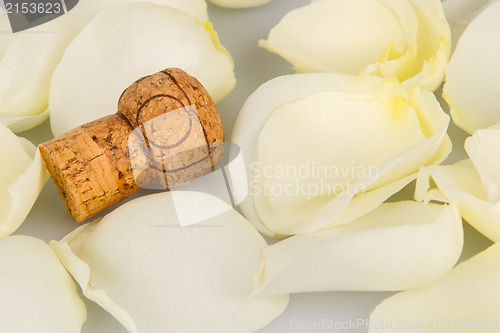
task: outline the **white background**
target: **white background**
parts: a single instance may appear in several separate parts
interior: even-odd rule
[[[228,140],[239,111],[246,98],[261,84],[272,78],[293,72],[290,65],[279,57],[257,47],[257,40],[266,38],[270,28],[277,24],[283,15],[294,8],[307,4],[308,0],[275,0],[268,5],[252,9],[231,10],[209,5],[210,18],[219,34],[222,44],[227,47],[235,62],[235,71],[238,82],[236,88],[218,107]],[[288,309],[271,324],[258,332],[263,333],[308,332],[366,332],[366,328],[349,325],[367,319],[373,308],[382,300],[392,294],[391,292],[363,293],[349,292],[317,293],[292,295]],[[54,184],[50,178],[26,221],[16,233],[36,236],[47,241],[61,238],[77,226],[68,214]],[[86,300],[88,319],[83,328],[83,333],[117,333],[126,331],[115,319],[93,302]],[[491,243],[465,224],[466,234],[466,243],[462,260],[483,249]],[[48,121],[35,129],[21,134],[37,144],[52,138]],[[456,149],[448,162],[457,160],[465,157],[462,147],[466,134],[452,125],[450,134],[453,138]],[[299,329],[300,325],[311,325],[321,322],[327,325],[320,329]],[[411,188],[405,191],[400,197],[411,197]],[[345,329],[335,329],[336,325],[344,325]]]

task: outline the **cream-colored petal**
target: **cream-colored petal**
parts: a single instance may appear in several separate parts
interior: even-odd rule
[[[440,85],[444,77],[444,73],[451,51],[451,39],[449,27],[439,0],[317,0],[306,6],[291,11],[270,31],[268,39],[260,41],[259,45],[274,53],[278,54],[291,63],[298,72],[319,72],[338,71],[353,74],[368,74],[386,77],[396,77],[408,86],[416,84],[433,92]]]
[[[394,52],[398,54],[404,53],[406,46],[406,39],[397,17],[384,5],[375,0],[336,0],[334,1],[316,1],[306,6],[290,11],[270,32],[267,41],[261,41],[260,45],[272,52],[277,53],[293,64],[296,69],[301,72],[320,71],[339,71],[354,74],[358,74],[367,66],[378,61],[386,51],[390,44]]]
[[[0,116],[0,122],[6,126],[15,133],[25,131],[33,128],[39,125],[49,118],[49,111],[47,108],[44,112],[31,116]]]
[[[272,1],[273,0],[211,0],[209,1],[221,7],[234,8],[248,8],[261,6],[266,4]]]
[[[255,162],[259,160],[255,143],[258,139],[259,134],[267,119],[277,107],[311,95],[317,94],[327,91],[334,91],[342,88],[347,92],[360,93],[376,89],[385,80],[375,77],[369,77],[365,79],[358,79],[339,74],[305,74],[281,76],[265,83],[249,96],[239,114],[232,134],[231,141],[239,146],[245,163],[245,168],[249,177],[245,178],[240,177],[231,179],[235,187],[248,187],[251,195],[256,190],[251,177],[257,166]],[[247,218],[256,226],[258,230],[266,234],[273,234],[261,222],[255,210],[252,196],[250,195],[239,205]]]
[[[500,101],[498,97],[500,90],[500,64],[498,60],[500,56],[500,19],[500,2],[496,1],[472,21],[460,38],[455,51],[446,69],[446,83],[444,87],[443,95],[450,107],[450,111],[454,121],[457,125],[471,134],[479,129],[488,127],[500,122]]]
[[[294,236],[266,248],[263,253],[261,266],[254,279],[254,288],[257,295],[271,295],[302,292],[340,290],[400,290],[424,286],[442,277],[454,266],[460,255],[463,243],[463,233],[461,219],[455,206],[408,202],[382,204],[379,208],[348,224],[308,234]]]
[[[32,207],[45,183],[48,178],[48,174],[43,163],[39,153],[33,145],[23,138],[19,138],[7,128],[0,124],[0,150],[4,157],[0,165],[0,237],[7,236],[13,233],[22,224]]]
[[[317,230],[324,229],[334,226],[344,225],[373,210],[390,197],[395,194],[405,186],[415,179],[415,175],[412,175],[393,182],[365,192],[362,191],[367,188],[370,180],[365,185],[362,181],[357,182],[341,194],[335,198],[323,197],[305,203],[301,205],[288,206],[283,210],[272,209],[270,206],[266,206],[267,202],[265,197],[255,196],[254,201],[262,221],[257,223],[256,226],[264,230],[263,233],[273,237],[279,238],[288,235],[313,232]],[[282,222],[280,225],[275,222]]]
[[[487,194],[484,188],[480,177],[471,160],[467,159],[459,162],[453,165],[439,166],[433,166],[428,168],[424,168],[417,180],[416,198],[420,200],[426,200],[429,195],[434,196],[428,199],[440,199],[434,192],[427,193],[430,187],[429,178],[430,176],[442,194],[448,202],[452,202],[458,206],[461,216],[476,229],[490,239],[494,241],[500,241],[500,203],[488,201]]]
[[[445,136],[446,126],[441,131],[429,139],[405,151],[377,166],[374,172],[352,183],[338,195],[324,195],[304,202],[300,204],[293,203],[286,206],[277,206],[273,205],[264,187],[256,191],[260,195],[254,195],[254,206],[261,221],[270,231],[270,236],[278,236],[312,232],[330,226],[350,222],[349,214],[352,214],[351,204],[362,212],[366,212],[377,207],[377,203],[380,204],[407,184],[413,179],[412,173],[421,165],[431,164],[428,159],[441,147]],[[399,177],[404,177],[398,182]],[[366,193],[368,198],[363,198]],[[317,192],[309,192],[310,195]]]
[[[500,129],[488,129],[486,130],[479,130],[472,136],[468,138],[465,143],[465,149],[480,176],[489,201],[492,202],[496,202],[500,201],[500,154],[499,150],[500,144]]]
[[[249,97],[240,114],[233,133],[232,141],[240,147],[244,157],[248,174],[248,187],[250,194],[240,205],[245,216],[262,232],[273,237],[313,231],[351,219],[341,217],[361,192],[374,190],[416,173],[420,166],[439,163],[450,153],[451,145],[445,131],[449,120],[432,94],[417,87],[407,89],[392,81],[368,76],[354,77],[344,74],[304,74],[280,77],[265,84]],[[358,202],[374,208],[393,194],[392,190],[372,191],[370,200]],[[245,186],[243,179],[233,179],[234,186]],[[403,187],[409,180],[393,188]]]
[[[49,103],[52,132],[59,135],[75,127],[104,116],[115,113],[118,99],[123,90],[140,77],[154,73],[168,67],[179,67],[195,77],[205,86],[215,102],[222,100],[235,86],[232,60],[226,50],[218,43],[216,34],[210,26],[199,22],[184,12],[165,6],[147,3],[125,3],[105,9],[76,37],[68,47],[54,74],[51,84]]]
[[[267,297],[250,296],[253,274],[258,269],[261,252],[267,244],[254,228],[228,205],[216,198],[205,194],[193,192],[173,192],[153,195],[136,199],[118,208],[97,223],[91,223],[80,227],[60,241],[50,244],[65,266],[81,286],[85,295],[99,304],[116,318],[131,332],[252,332],[266,325],[284,310],[289,296]],[[212,216],[203,222],[181,228],[177,217],[220,212],[220,207],[227,211],[219,216]]]
[[[471,21],[488,5],[496,0],[443,0],[442,2],[444,11],[447,18],[451,23],[460,23],[466,25]]]
[[[447,157],[451,150],[451,142],[446,133],[449,119],[441,110],[433,95],[416,87],[412,87],[405,96],[405,100],[417,111],[422,131],[429,138],[411,148],[406,150],[378,165],[374,172],[350,185],[346,191],[313,214],[306,221],[299,224],[297,228],[290,229],[290,233],[311,232],[329,225],[339,225],[351,221],[351,215],[355,208],[358,214],[365,213],[374,208],[411,181],[415,178],[411,173],[417,170],[419,165],[431,165],[440,163]],[[291,214],[286,221],[294,221],[302,216],[296,211],[295,215]],[[360,192],[366,189],[365,194]]]
[[[48,114],[44,112],[47,108],[50,82],[51,76],[67,45],[81,27],[80,22],[70,20],[64,16],[35,28],[13,34],[10,27],[7,14],[1,10],[0,18],[0,121],[16,132],[26,130],[37,125],[47,118]]]
[[[38,332],[43,333],[78,333],[86,319],[86,311],[85,306],[78,294],[76,287],[71,278],[47,244],[41,240],[25,236],[0,237],[0,314],[1,330],[5,332],[28,333]]]
[[[500,286],[498,282],[500,278],[500,244],[496,244],[481,253],[457,266],[442,279],[426,287],[397,294],[387,299],[377,306],[368,320],[372,323],[378,323],[385,322],[384,326],[379,325],[371,327],[369,332],[389,332],[388,325],[394,327],[403,327],[398,331],[411,333],[454,332],[474,332],[497,331],[500,320]]]
[[[258,148],[259,161],[262,165],[262,173],[265,177],[263,186],[271,186],[278,185],[282,187],[295,182],[297,186],[311,187],[313,185],[319,188],[315,193],[300,193],[270,193],[271,204],[279,210],[282,206],[295,203],[299,204],[319,196],[341,194],[344,186],[358,180],[363,171],[369,176],[378,172],[377,166],[383,162],[425,140],[417,115],[411,106],[401,101],[401,96],[388,94],[387,98],[378,98],[384,91],[376,90],[365,94],[351,94],[340,92],[327,92],[315,95],[283,105],[273,110],[260,132],[258,140]],[[294,172],[281,172],[281,166],[295,166],[298,171],[302,166],[318,171],[309,175],[298,175]]]
[[[267,120],[260,133],[258,151],[261,169],[256,171],[262,176],[253,183],[259,185],[265,195],[256,196],[255,204],[258,215],[275,234],[294,234],[300,232],[310,232],[329,224],[342,214],[350,199],[365,189],[374,188],[412,174],[433,155],[444,138],[446,125],[435,138],[426,140],[416,113],[412,106],[404,102],[395,84],[386,84],[379,90],[364,94],[326,93],[311,96],[276,108]],[[310,172],[306,175],[300,175],[303,168]]]
[[[368,191],[360,193],[352,198],[348,206],[342,213],[342,215],[326,228],[330,227],[343,225],[355,220],[370,212],[378,207],[389,198],[400,191],[411,182],[417,178],[417,173],[409,176]]]
[[[471,21],[488,6],[496,0],[443,0],[442,2],[445,15],[449,23],[452,35],[453,44],[455,47],[462,33]]]
[[[419,171],[417,178],[414,195],[414,198],[416,201],[428,203],[434,200],[440,202],[446,203],[450,203],[449,199],[437,188],[431,188],[431,167],[422,167]]]

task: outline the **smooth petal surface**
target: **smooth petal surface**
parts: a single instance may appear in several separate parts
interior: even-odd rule
[[[43,163],[39,153],[33,145],[24,138],[19,138],[7,128],[0,124],[0,150],[4,157],[0,164],[0,237],[7,236],[13,233],[22,224],[32,207],[45,183],[48,178],[48,174]]]
[[[500,145],[500,129],[489,129],[485,130],[479,130],[471,137],[467,138],[465,145],[465,149],[481,178],[483,186],[487,195],[488,201],[493,202],[500,201],[500,153],[499,149]]]
[[[58,242],[51,242],[52,247],[65,266],[81,286],[85,295],[99,304],[116,318],[131,332],[252,332],[268,324],[284,310],[288,301],[288,296],[265,297],[250,296],[252,285],[252,276],[258,268],[261,252],[267,244],[253,227],[228,205],[216,198],[205,194],[193,192],[173,192],[153,195],[134,200],[120,207],[99,222],[82,226]],[[187,227],[180,227],[178,216],[194,216],[207,213],[212,214],[206,221]],[[221,215],[213,216],[222,210],[227,211]]]
[[[450,142],[445,133],[449,119],[443,112],[432,94],[417,88],[407,89],[393,81],[369,76],[354,77],[346,74],[302,74],[282,77],[269,81],[250,96],[239,115],[231,141],[240,147],[244,157],[250,195],[240,205],[246,217],[263,233],[273,236],[287,235],[313,231],[336,224],[346,223],[352,219],[342,217],[352,202],[357,211],[367,212],[368,207],[374,208],[412,180],[411,175],[417,172],[421,165],[428,165],[441,162],[450,152]],[[236,188],[245,186],[244,179],[233,179]],[[392,183],[396,184],[381,190],[375,190]],[[366,200],[360,198],[363,193],[369,193]]]
[[[41,240],[25,236],[0,237],[0,320],[3,332],[29,333],[35,332],[44,333],[78,333],[86,319],[86,309],[69,274],[65,270],[47,244]]]
[[[248,8],[261,6],[266,4],[272,1],[273,0],[211,0],[209,1],[221,7],[234,8]]]
[[[139,78],[169,67],[179,67],[198,79],[208,90],[215,102],[222,100],[235,86],[232,60],[226,50],[219,44],[217,35],[209,23],[203,24],[184,12],[156,4],[142,3],[125,3],[105,9],[76,37],[68,47],[54,74],[51,84],[49,104],[52,131],[56,136],[85,123],[116,112],[116,105],[121,92]]]
[[[261,45],[273,52],[280,54],[293,64],[297,70],[302,72],[315,71],[339,71],[354,74],[360,73],[367,65],[377,62],[389,45],[393,45],[394,52],[403,53],[406,46],[405,35],[403,30],[394,14],[377,1],[369,0],[329,0],[325,1],[315,1],[308,5],[289,12],[278,25],[271,30],[267,41],[261,41]],[[405,0],[403,8],[405,13],[412,13]],[[410,17],[410,22],[415,23],[411,21],[414,17]]]
[[[450,111],[455,123],[470,134],[479,129],[486,128],[500,122],[500,101],[498,97],[500,93],[500,64],[498,60],[500,56],[500,45],[498,41],[500,37],[500,2],[496,1],[489,6],[471,22],[460,38],[455,51],[446,69],[446,82],[443,91],[443,95],[450,107]]]
[[[267,40],[260,41],[260,46],[283,57],[293,65],[297,72],[326,72],[335,71],[353,74],[369,74],[387,77],[397,77],[401,82],[406,81],[408,86],[415,84],[432,91],[436,89],[443,80],[445,67],[450,54],[451,44],[450,32],[439,0],[316,0],[305,6],[289,12],[270,32]]]
[[[49,87],[52,74],[63,53],[65,48],[81,27],[79,22],[68,19],[64,16],[35,28],[13,34],[10,27],[7,14],[1,10],[0,18],[0,121],[16,132],[27,130],[36,126],[48,118],[48,112],[44,112],[48,104]]]
[[[498,149],[500,145],[500,129],[480,130],[466,140],[465,146],[470,158],[456,163],[454,165],[432,166],[421,170],[417,180],[416,199],[426,201],[435,199],[454,203],[459,207],[460,213],[466,221],[487,237],[496,242],[500,241],[500,181],[498,177],[498,169],[500,162],[500,153]],[[438,190],[431,187],[430,178],[437,186]],[[436,190],[442,193],[442,195],[436,194]]]
[[[366,291],[385,290],[402,290],[426,285],[440,278],[452,268],[460,256],[463,243],[463,235],[461,219],[455,206],[450,206],[409,202],[383,204],[377,209],[346,225],[312,233],[294,236],[266,248],[263,253],[261,267],[254,280],[254,287],[257,295],[272,295],[286,293],[343,290],[362,290]]]
[[[470,22],[489,5],[498,0],[443,0],[442,3],[444,12],[450,26],[452,34],[453,45],[456,45],[461,35]]]
[[[370,328],[369,332],[387,332],[399,327],[401,332],[414,332],[425,333],[450,331],[455,332],[474,332],[497,331],[500,320],[500,286],[498,282],[500,278],[500,244],[495,244],[483,252],[460,264],[442,279],[426,287],[397,294],[387,299],[377,306],[371,315],[369,322],[379,324]],[[393,329],[388,329],[390,324]]]
[[[39,125],[46,120],[49,116],[49,111],[47,108],[44,112],[31,116],[0,116],[0,122],[6,126],[15,133],[25,131],[33,128]]]

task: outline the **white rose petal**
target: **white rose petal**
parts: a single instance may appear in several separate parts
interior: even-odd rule
[[[498,0],[443,0],[443,9],[448,20],[453,23],[457,23],[465,25],[469,24],[476,16],[490,4]]]
[[[480,176],[482,183],[487,195],[488,201],[493,202],[500,201],[500,150],[500,129],[489,129],[485,130],[479,130],[471,137],[467,138],[465,145],[465,149]]]
[[[36,332],[65,333],[78,333],[86,319],[86,309],[69,274],[65,270],[47,244],[41,240],[25,236],[0,237],[0,321],[3,332],[30,333]]]
[[[486,128],[500,122],[500,101],[498,97],[500,93],[500,64],[498,60],[500,56],[500,11],[500,2],[497,1],[489,6],[471,22],[460,38],[455,51],[446,70],[446,82],[444,86],[443,95],[450,107],[450,111],[455,123],[470,134],[481,128]]]
[[[234,8],[248,8],[261,6],[266,4],[272,1],[273,0],[211,0],[209,1],[221,7]]]
[[[454,266],[462,251],[463,239],[462,221],[456,207],[412,202],[387,203],[347,225],[332,228],[308,234],[296,235],[264,249],[260,271],[255,275],[254,286],[257,295],[271,295],[303,292],[345,290],[374,291],[379,290],[402,290],[424,286],[442,277]]]
[[[426,201],[435,199],[455,203],[458,207],[462,217],[485,236],[496,242],[500,241],[500,180],[498,176],[500,161],[500,129],[478,130],[472,137],[466,140],[465,146],[470,159],[460,161],[453,165],[433,166],[422,169],[418,177],[416,192],[416,199]],[[434,181],[442,195],[436,194],[436,189],[431,189],[430,178]]]
[[[443,332],[447,331],[458,332],[482,332],[486,330],[496,331],[495,326],[500,320],[500,283],[500,264],[500,244],[495,244],[488,249],[472,258],[460,264],[442,279],[426,287],[397,294],[387,299],[377,306],[370,317],[370,323],[385,323],[384,328],[380,325],[371,327],[369,332],[388,332],[387,325],[406,325],[404,332],[421,333]]]
[[[48,118],[47,110],[50,78],[67,45],[76,34],[79,28],[78,24],[66,18],[62,17],[37,27],[13,34],[11,30],[7,13],[1,10],[0,16],[0,121],[16,132],[27,130],[36,126]]]
[[[48,174],[44,166],[39,153],[34,146],[30,142],[23,138],[18,137],[2,124],[0,124],[0,150],[5,157],[0,164],[0,237],[7,236],[13,233],[22,224],[32,207],[45,183],[48,178]]]
[[[489,5],[498,0],[443,0],[442,2],[445,15],[450,25],[452,35],[453,45],[455,45],[463,32],[470,22]]]
[[[81,286],[85,295],[99,304],[116,318],[131,332],[252,332],[266,325],[284,310],[288,301],[288,296],[263,297],[251,296],[252,276],[259,267],[260,255],[266,244],[256,230],[235,211],[222,201],[206,194],[191,192],[174,192],[152,195],[131,201],[112,212],[98,223],[90,223],[79,228],[58,242],[51,242],[52,247],[68,270]],[[224,214],[212,217],[205,221],[188,227],[181,227],[175,215],[192,216],[198,211],[201,215],[220,212],[222,207],[226,210]]]
[[[232,179],[235,188],[248,186],[250,194],[240,205],[246,217],[263,233],[273,236],[287,235],[313,231],[331,225],[345,223],[376,207],[412,180],[411,175],[417,172],[420,166],[440,163],[450,152],[450,142],[445,133],[449,121],[432,94],[415,87],[407,89],[392,80],[366,76],[356,77],[345,74],[299,74],[277,78],[265,84],[250,96],[239,115],[231,140],[240,147],[245,161],[249,184],[244,184],[245,179]],[[345,212],[350,218],[342,217]],[[351,204],[357,209],[349,209]]]
[[[443,80],[445,67],[450,54],[451,42],[450,32],[439,0],[317,0],[304,7],[291,11],[270,31],[268,39],[260,42],[261,46],[280,55],[290,62],[298,72],[338,71],[356,75],[361,73],[377,75],[386,77],[391,76],[397,77],[401,82],[406,81],[407,85],[416,84],[429,90],[435,90]]]
[[[210,23],[203,24],[184,12],[156,4],[138,3],[126,3],[106,9],[102,12],[78,34],[68,47],[63,58],[55,70],[51,85],[49,104],[52,131],[56,136],[85,123],[116,112],[116,107],[119,96],[130,84],[139,78],[159,71],[168,67],[179,67],[195,77],[202,83],[211,95],[215,102],[222,100],[235,86],[232,60],[226,50],[219,44],[217,36]]]
[[[46,120],[49,116],[49,111],[48,109],[38,114],[31,116],[0,116],[0,122],[6,126],[12,131],[16,133],[28,130],[33,128],[39,125]]]

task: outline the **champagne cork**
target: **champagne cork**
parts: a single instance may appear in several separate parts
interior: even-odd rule
[[[57,186],[70,214],[77,222],[81,222],[119,202],[142,188],[171,189],[187,184],[213,170],[222,157],[224,136],[222,124],[214,103],[201,83],[180,69],[171,68],[137,80],[124,91],[118,100],[118,113],[85,124],[39,146],[39,150],[47,168]]]

